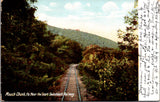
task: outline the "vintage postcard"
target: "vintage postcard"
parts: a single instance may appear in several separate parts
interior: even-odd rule
[[[159,32],[160,2],[157,0],[1,0],[1,101],[131,101],[152,100],[157,101],[160,99],[159,94],[160,90],[159,85],[159,72]]]

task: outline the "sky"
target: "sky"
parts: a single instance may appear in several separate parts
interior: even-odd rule
[[[35,15],[36,18],[42,21],[46,21],[47,23],[48,24],[56,27],[68,29],[78,29],[82,31],[98,35],[112,40],[117,42],[118,39],[117,32],[118,29],[125,29],[124,20],[124,16],[128,15],[128,11],[131,11],[134,7],[134,0],[38,0],[38,2],[34,4],[37,8]]]

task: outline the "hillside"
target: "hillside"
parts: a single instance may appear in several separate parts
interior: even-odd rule
[[[66,29],[59,28],[52,26],[48,25],[48,31],[49,29],[52,33],[65,36],[65,37],[69,38],[78,42],[84,47],[89,46],[87,45],[95,44],[100,46],[101,47],[117,48],[118,48],[118,44],[115,42],[106,38],[101,37],[96,35],[84,32],[76,30]]]

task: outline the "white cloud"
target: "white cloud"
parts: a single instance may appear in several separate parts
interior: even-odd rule
[[[122,9],[123,9],[127,11],[129,11],[133,9],[134,5],[134,3],[130,2],[125,2],[121,5]]]
[[[51,2],[49,5],[53,7],[55,7],[57,4],[55,2]]]
[[[37,16],[39,20],[45,21],[49,18],[48,17],[47,15],[43,13],[40,13],[35,15]]]
[[[124,2],[121,6],[121,8],[120,8],[116,5],[117,4],[111,1],[110,1],[106,3],[102,6],[102,9],[105,14],[104,14],[107,19],[110,18],[108,19],[113,18],[118,18],[122,20],[123,20],[124,16],[127,16],[125,15],[129,12],[127,11],[131,11],[132,10],[134,5],[133,6],[133,2]]]
[[[76,20],[80,19],[80,17],[72,15],[68,15],[68,17],[67,18],[72,20]]]
[[[108,15],[106,17],[111,19],[116,18],[122,18],[123,19],[125,15],[125,12],[122,10],[116,10],[118,11],[114,11],[112,12]]]
[[[41,8],[39,9],[41,9],[45,11],[52,11],[52,9],[47,6],[43,5],[39,7]]]
[[[65,4],[64,8],[68,10],[77,10],[81,8],[82,4],[80,2],[76,2],[74,3],[69,3]]]
[[[64,8],[70,10],[74,9],[73,8],[71,3],[66,3],[68,4],[65,4]]]
[[[85,4],[89,7],[92,5],[89,3]]]
[[[119,9],[118,7],[114,2],[110,1],[106,3],[102,6],[102,10],[107,13],[109,13],[115,11]]]
[[[94,16],[96,14],[93,12],[87,11],[83,11],[81,14],[84,16]]]

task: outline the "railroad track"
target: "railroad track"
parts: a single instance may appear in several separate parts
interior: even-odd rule
[[[70,67],[67,80],[64,91],[63,93],[71,93],[68,91],[70,90],[75,93],[73,94],[78,97],[74,97],[76,98],[76,101],[82,101],[81,97],[80,88],[77,76],[76,67],[77,65],[76,64],[72,64],[71,66],[70,64]],[[61,101],[64,101],[66,97],[66,100],[67,100],[66,96],[64,95],[66,94],[63,94],[62,98],[61,97]],[[75,88],[77,89],[74,89]],[[74,100],[75,102],[75,99]]]

